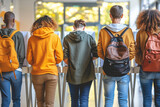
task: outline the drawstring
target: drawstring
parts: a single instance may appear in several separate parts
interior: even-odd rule
[[[13,72],[14,74],[16,80],[17,78],[16,77],[15,70]]]
[[[2,80],[3,82],[3,78],[1,69],[0,68],[0,72]]]
[[[16,80],[17,78],[16,77],[15,70],[13,70],[13,71],[15,78]],[[10,61],[11,65],[11,66],[13,69],[12,65],[12,61]]]

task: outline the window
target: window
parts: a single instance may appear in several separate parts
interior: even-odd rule
[[[86,21],[87,23],[86,31],[89,30],[91,30],[95,32],[95,36],[96,42],[98,39],[98,32],[101,28],[102,27],[107,25],[105,24],[110,24],[111,22],[110,15],[109,17],[110,11],[109,13],[110,8],[114,5],[121,5],[123,8],[124,16],[122,19],[121,23],[124,24],[129,25],[129,2],[125,1],[126,2],[121,1],[119,2],[114,2],[116,3],[110,2],[102,2],[102,5],[98,5],[97,3],[66,3],[48,2],[44,2],[40,3],[36,2],[35,9],[35,19],[37,19],[42,16],[45,15],[47,15],[51,17],[57,21],[59,25],[67,24],[64,27],[64,32],[65,31],[73,31],[73,26],[72,28],[73,22],[77,19],[82,19]],[[63,30],[60,27],[56,30],[61,31]],[[61,33],[64,34],[66,33]]]
[[[66,7],[66,14],[65,12],[66,18],[66,22],[74,22],[74,20],[79,19],[85,19],[86,22],[98,22],[98,7],[82,7],[77,6],[73,7]]]
[[[101,21],[100,23],[103,25],[106,24],[110,24],[111,23],[110,14],[109,16],[110,12],[110,8],[114,5],[121,5],[123,8],[123,15],[124,13],[123,17],[124,16],[121,21],[121,23],[128,25],[129,25],[129,2],[122,2],[112,3],[108,3],[104,2],[101,7],[100,9]]]
[[[63,24],[64,23],[63,14],[64,10],[63,3],[59,3],[49,2],[44,2],[37,4],[36,5],[36,10],[35,19],[37,19],[45,15],[47,15],[51,17],[57,21],[59,25],[60,24]]]

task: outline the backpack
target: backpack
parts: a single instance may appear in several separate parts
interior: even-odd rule
[[[147,32],[148,36],[148,38],[146,42],[145,49],[145,53],[144,51],[143,57],[142,70],[148,72],[146,71],[151,72],[160,72],[160,33],[158,34],[154,33],[156,34],[151,34]]]
[[[126,45],[124,44],[123,39],[122,37],[124,33],[128,30],[128,27],[126,28],[125,29],[120,35],[118,34],[114,35],[105,27],[104,29],[107,31],[111,38],[110,42],[107,48],[106,49],[105,57],[103,67],[104,72],[109,76],[118,77],[128,74],[129,70],[130,72],[129,57],[129,51]]]
[[[10,36],[10,37],[6,35],[1,36],[0,34],[0,72],[2,77],[2,72],[8,72],[13,71],[14,73],[15,79],[16,77],[15,72],[14,72],[19,66],[19,62],[17,56],[17,54],[15,49],[14,40],[13,42],[12,38],[17,31],[18,30],[13,31],[11,35]]]

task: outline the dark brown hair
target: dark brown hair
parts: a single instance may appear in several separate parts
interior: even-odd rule
[[[81,19],[77,20],[74,21],[74,26],[77,28],[85,27],[86,25],[85,21]]]
[[[112,6],[110,10],[110,14],[111,14],[113,18],[118,19],[116,18],[121,18],[121,17],[123,13],[123,7],[118,5],[113,5],[115,6]]]
[[[138,17],[136,22],[137,28],[138,29],[139,29],[152,33],[153,31],[157,31],[159,26],[160,26],[160,12],[157,10],[145,10],[141,12],[140,13]]]
[[[43,27],[49,27],[53,29],[53,30],[57,29],[58,25],[57,25],[56,21],[49,17],[50,16],[44,15],[46,16],[41,17],[34,22],[32,26],[31,33],[32,33],[36,30]]]

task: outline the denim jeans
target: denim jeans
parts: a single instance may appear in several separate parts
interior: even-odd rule
[[[155,100],[155,105],[156,107],[160,107],[160,72],[143,72],[142,68],[141,70],[140,68],[140,81],[142,89],[143,97],[143,107],[151,107],[152,103],[152,85],[154,82],[154,93],[155,97],[153,98],[155,98],[154,102]]]
[[[104,76],[103,80],[104,84],[104,88],[105,102],[105,107],[113,107],[114,95],[115,86],[115,82],[117,82],[118,97],[119,107],[127,107],[128,105],[127,101],[128,97],[128,93],[129,83],[130,79],[128,78],[130,78],[129,75],[125,75],[121,77],[113,77],[105,75]]]
[[[88,107],[88,105],[89,93],[92,81],[78,85],[74,85],[69,83],[70,92],[71,96],[71,107]]]
[[[2,98],[2,102],[1,107],[9,107],[11,99],[10,91],[10,87],[11,85],[12,93],[13,107],[19,107],[21,106],[20,101],[21,92],[22,78],[22,72],[18,71],[15,71],[16,76],[16,80],[13,72],[4,72],[2,73],[3,79],[3,81],[0,75],[0,87]]]

